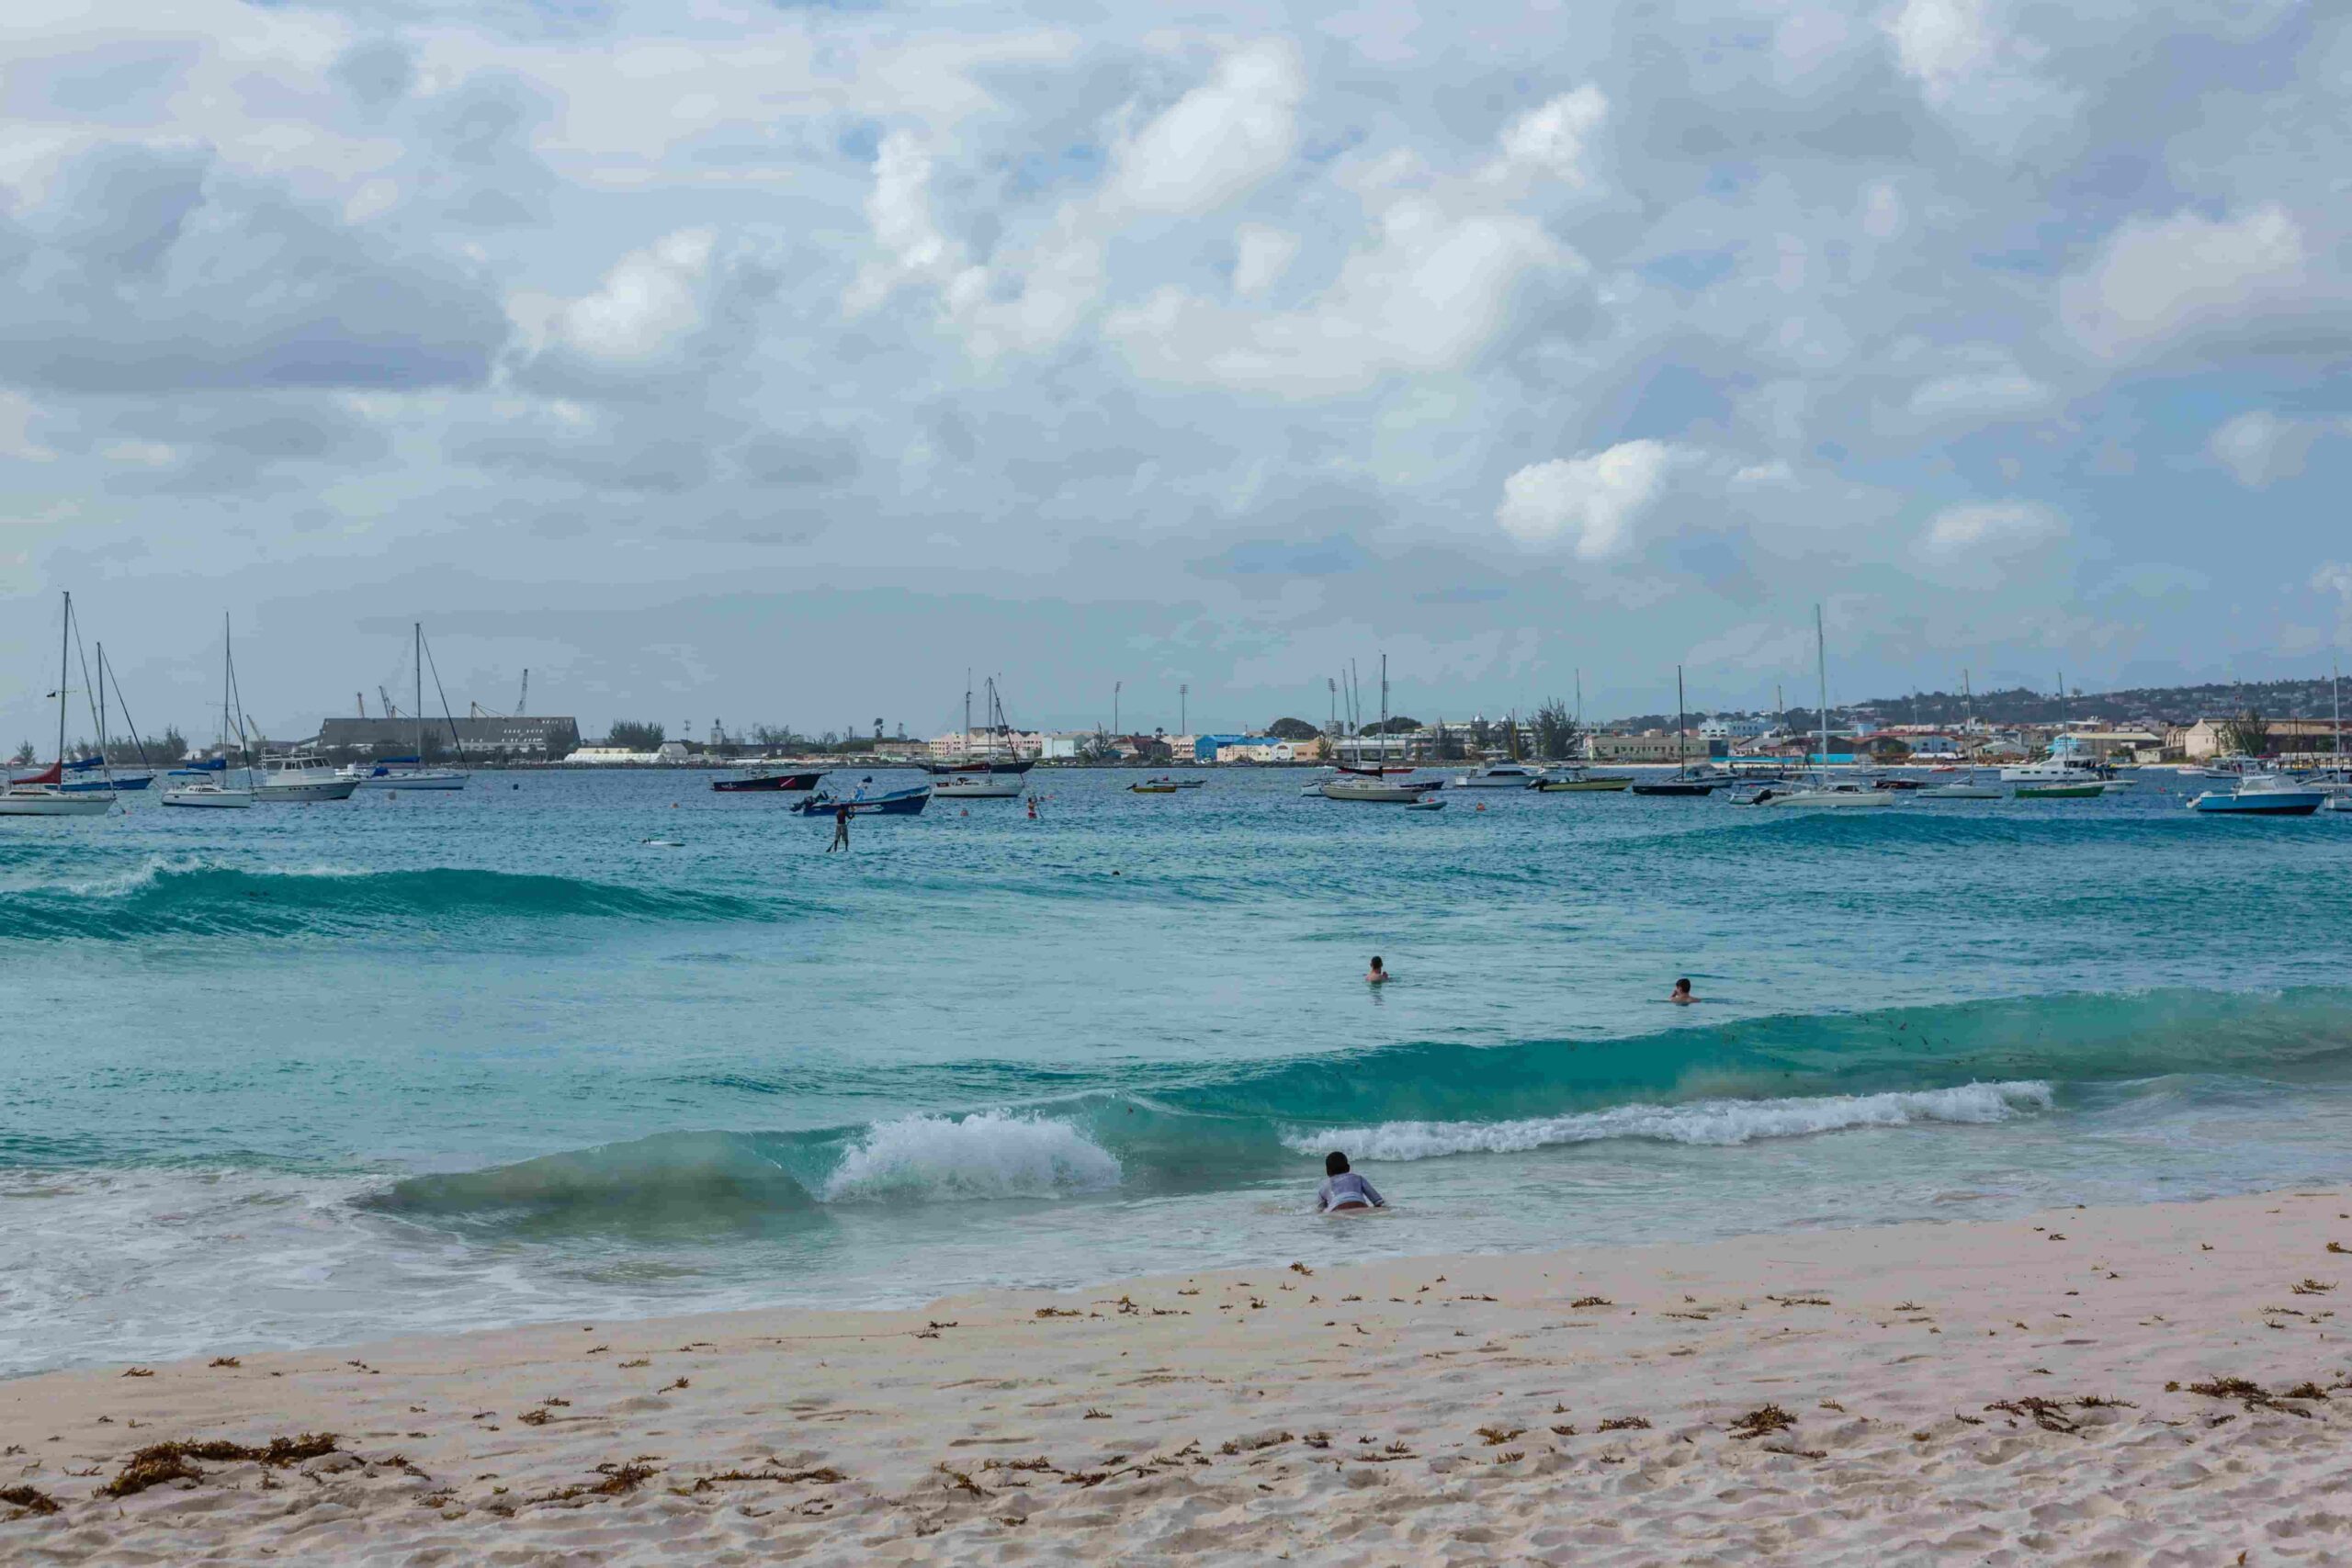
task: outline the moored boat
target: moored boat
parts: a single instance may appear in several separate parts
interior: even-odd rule
[[[728,793],[805,792],[816,789],[823,774],[823,770],[797,770],[788,772],[752,773],[739,778],[714,780],[710,786],[715,792]]]
[[[933,791],[930,785],[918,785],[870,795],[861,792],[842,798],[820,791],[793,804],[788,809],[800,815],[831,815],[845,807],[854,816],[876,815],[898,816],[920,814],[931,800]]]
[[[56,692],[58,709],[56,760],[45,772],[22,779],[11,779],[0,792],[0,817],[87,817],[106,814],[114,807],[112,790],[77,794],[64,787],[68,658],[73,634],[73,610],[70,592],[64,595],[59,674]]]
[[[2310,816],[2328,801],[2328,792],[2279,773],[2261,773],[2244,776],[2233,790],[2203,792],[2188,803],[2189,808],[2201,813],[2271,816]]]

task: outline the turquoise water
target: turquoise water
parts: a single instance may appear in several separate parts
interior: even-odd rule
[[[1299,799],[1300,774],[1234,772],[1179,797],[1133,796],[1113,774],[1039,774],[1040,819],[1004,801],[858,822],[848,856],[775,800],[712,795],[704,774],[479,774],[470,790],[214,815],[139,807],[99,822],[6,824],[0,853],[0,1371],[464,1325],[797,1302],[910,1302],[986,1282],[1073,1284],[1135,1271],[1354,1254],[1640,1241],[2352,1179],[2352,817],[2243,822],[2191,815],[2168,780],[2094,802],[1905,803],[1886,812],[1807,816],[1620,795],[1460,795],[1437,815]],[[1347,1147],[1396,1204],[1375,1223],[1332,1228],[1304,1213],[1329,1146]],[[1692,976],[1702,1006],[1663,1004],[1675,976]],[[1398,977],[1376,991],[1359,978],[1376,951]]]

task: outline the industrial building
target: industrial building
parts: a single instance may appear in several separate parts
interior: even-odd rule
[[[424,724],[424,743],[427,755],[447,755],[451,749],[451,734],[454,728],[456,750],[464,756],[551,760],[561,759],[579,748],[582,735],[573,717],[481,716],[429,719]],[[418,724],[413,718],[373,718],[331,717],[324,721],[316,743],[322,751],[348,752],[360,758],[415,754],[418,742]]]

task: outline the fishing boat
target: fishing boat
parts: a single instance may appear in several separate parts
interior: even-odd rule
[[[1541,793],[1604,792],[1623,792],[1633,783],[1631,776],[1592,773],[1579,767],[1564,770],[1547,770],[1537,778],[1532,787]]]
[[[736,778],[713,781],[710,787],[715,791],[724,793],[805,792],[814,790],[823,775],[823,770],[799,770],[787,772],[752,772]]]
[[[1858,781],[1830,782],[1823,773],[1804,787],[1793,789],[1770,785],[1762,786],[1746,804],[1797,809],[1836,809],[1882,807],[1893,805],[1898,797],[1880,782],[1880,787],[1866,787]],[[1826,769],[1829,753],[1826,671],[1826,640],[1820,608],[1816,604],[1816,650],[1819,688],[1819,755]]]
[[[820,791],[793,804],[788,809],[799,815],[831,815],[845,807],[854,816],[908,816],[920,814],[933,798],[933,786],[917,785],[867,795],[862,784],[858,792],[843,798]]]
[[[1408,810],[1427,811],[1441,811],[1446,807],[1446,801],[1433,795],[1421,799],[1408,803],[1403,807]]]
[[[1709,795],[1727,781],[1712,773],[1694,773],[1689,765],[1687,755],[1687,719],[1682,666],[1677,666],[1678,697],[1678,766],[1675,774],[1664,779],[1647,779],[1632,782],[1629,786],[1632,794],[1648,796],[1677,797],[1696,797]]]
[[[22,780],[13,779],[0,792],[0,817],[85,817],[104,815],[112,809],[114,800],[111,789],[101,793],[77,793],[67,790],[64,785],[68,656],[72,645],[73,612],[70,592],[63,596],[64,613],[61,638],[60,671],[56,693],[58,710],[56,758],[49,769]]]
[[[1181,787],[1170,781],[1144,781],[1128,785],[1129,793],[1148,795],[1176,795]]]
[[[2189,808],[2203,813],[2273,816],[2310,816],[2330,799],[2326,791],[2278,773],[2246,774],[2233,790],[2202,792],[2188,803]]]
[[[2088,781],[2053,782],[2018,784],[2014,793],[2017,799],[2068,799],[2095,798],[2106,794],[2105,782],[2095,777]]]
[[[349,800],[361,782],[322,761],[311,750],[299,750],[273,758],[265,758],[262,776],[251,784],[256,804],[302,804]]]

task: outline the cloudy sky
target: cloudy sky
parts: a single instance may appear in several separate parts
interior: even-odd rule
[[[1826,604],[1835,690],[1847,697],[1958,682],[2103,685],[2324,671],[2352,638],[2351,16],[2293,0],[1917,0],[1221,7],[978,3],[816,7],[614,0],[288,2],[9,0],[0,27],[0,728],[38,734],[65,587],[144,724],[200,724],[229,612],[249,706],[286,734],[405,673],[407,625],[424,617],[453,700],[508,708],[527,666],[535,711],[827,728],[883,717],[924,733],[958,713],[966,666],[1001,671],[1019,721],[1124,720],[1223,726],[1324,711],[1329,673],[1389,654],[1402,707],[1424,717],[1526,705],[1582,678],[1594,712],[1657,709],[1687,663],[1695,705],[1747,705],[1811,685],[1811,607]]]

